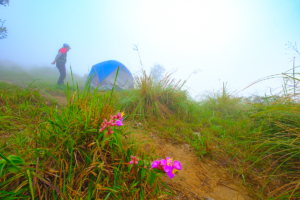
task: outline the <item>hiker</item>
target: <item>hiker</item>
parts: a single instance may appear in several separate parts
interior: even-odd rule
[[[56,62],[56,67],[57,67],[60,73],[60,76],[58,80],[57,84],[60,85],[64,84],[64,80],[66,76],[66,70],[65,65],[67,58],[67,52],[71,49],[69,45],[67,44],[63,44],[63,47],[59,49],[57,56],[56,56],[54,61],[50,64],[54,65]]]

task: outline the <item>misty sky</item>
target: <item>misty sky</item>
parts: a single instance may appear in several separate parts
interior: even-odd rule
[[[300,42],[300,0],[179,0],[105,0],[91,0],[87,1],[71,0],[11,0],[8,7],[0,6],[0,19],[6,20],[5,25],[9,31],[7,39],[0,40],[0,60],[10,60],[25,66],[50,66],[62,44],[67,42],[71,47],[68,56],[67,68],[71,65],[74,72],[82,75],[88,73],[92,65],[107,60],[116,60],[121,62],[131,70],[133,74],[139,70],[139,58],[137,52],[132,50],[134,44],[138,44],[142,61],[145,68],[150,72],[150,67],[157,63],[164,66],[167,71],[178,69],[174,76],[177,79],[185,79],[196,69],[202,70],[198,74],[191,76],[187,83],[193,96],[205,91],[218,90],[223,82],[227,82],[230,90],[241,90],[252,82],[262,77],[283,72],[293,67],[290,58],[294,55],[292,50],[287,50],[285,45],[288,41],[295,42]],[[270,87],[276,87],[280,85],[279,81],[267,81],[250,88],[244,94],[261,93]],[[299,58],[295,65],[300,65]]]

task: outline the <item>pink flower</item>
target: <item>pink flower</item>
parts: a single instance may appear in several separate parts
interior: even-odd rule
[[[132,156],[131,154],[131,159],[130,164],[138,164],[138,160],[140,160],[136,157],[138,156]]]
[[[107,136],[108,135],[113,134],[113,130],[112,132],[111,128],[108,128]]]
[[[151,166],[151,170],[153,168],[158,168],[159,165],[161,161],[156,160],[154,161],[153,162]]]
[[[113,134],[113,132],[110,127],[117,126],[123,126],[122,121],[123,123],[123,119],[120,113],[119,114],[119,111],[117,115],[112,115],[111,114],[110,119],[108,122],[105,118],[103,121],[101,125],[101,129],[100,127],[99,132],[101,132],[105,130],[107,127],[108,129],[107,135]]]
[[[122,124],[123,120],[122,116],[120,112],[118,112],[118,114],[116,116],[117,119],[121,121]]]
[[[113,119],[111,119],[107,124],[111,126],[112,126],[116,125],[113,123]]]
[[[115,123],[116,126],[122,126],[123,125],[121,121],[119,120],[118,119]]]
[[[103,122],[102,121],[101,127],[99,131],[101,132],[106,128],[108,124],[107,125],[107,121],[105,118]]]
[[[170,157],[167,157],[165,161],[165,159],[161,159],[161,161],[154,161],[151,168],[156,168],[160,170],[166,172],[170,179],[172,179],[177,170],[181,170],[181,164],[180,162],[175,160],[174,163]]]
[[[157,160],[153,162],[150,169],[155,168],[159,170],[164,172],[164,168],[162,164],[161,165],[161,161]]]

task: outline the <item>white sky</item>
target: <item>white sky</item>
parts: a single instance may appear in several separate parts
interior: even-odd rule
[[[143,64],[148,71],[156,63],[163,65],[167,71],[177,69],[175,78],[184,80],[196,69],[202,70],[198,74],[191,76],[186,85],[190,88],[193,96],[206,91],[218,90],[223,82],[227,82],[230,90],[241,90],[252,82],[262,77],[283,72],[291,68],[292,64],[289,60],[293,52],[287,51],[285,45],[288,41],[295,42],[300,41],[300,1],[294,0],[229,0],[225,1],[205,0],[128,0],[124,1],[118,0],[103,1],[93,0],[86,1],[72,0],[53,0],[49,1],[41,0],[33,0],[21,1],[11,0],[10,6],[6,7],[0,6],[0,19],[6,19],[5,25],[8,29],[8,38],[0,41],[0,60],[11,60],[24,66],[50,66],[58,50],[66,42],[73,48],[69,51],[67,66],[72,65],[72,70],[81,75],[88,73],[91,66],[100,62],[111,59],[120,61],[124,64],[134,73],[139,70],[139,59],[136,51],[132,50],[134,44],[138,44]],[[258,93],[262,94],[268,87],[276,87],[280,85],[280,81],[266,81],[248,89],[242,94]],[[300,60],[297,60],[296,65],[300,65]]]

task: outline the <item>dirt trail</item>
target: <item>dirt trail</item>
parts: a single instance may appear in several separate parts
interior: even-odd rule
[[[45,99],[50,100],[56,100],[62,105],[67,105],[67,100],[65,94],[60,94],[60,95],[54,92],[46,92],[49,94],[47,94],[42,91],[40,91],[41,97],[42,95]],[[29,85],[18,82],[11,81],[5,80],[0,80],[2,82],[3,82],[14,85],[21,87],[22,88],[24,88]]]
[[[151,140],[146,138],[149,133],[145,133],[140,139],[149,141],[145,145],[146,152],[152,147],[158,150],[155,152],[162,157],[160,158],[170,157],[181,162],[182,166],[182,170],[178,172],[176,177],[171,180],[167,177],[163,177],[163,181],[176,193],[175,197],[162,196],[162,199],[185,199],[226,200],[248,200],[253,199],[248,194],[247,189],[242,186],[242,180],[236,178],[232,178],[231,173],[225,169],[221,167],[215,162],[209,159],[200,160],[192,150],[188,144],[182,144],[178,145],[170,144],[154,134],[150,134]],[[138,131],[142,133],[144,131]]]
[[[145,151],[150,150],[150,148],[155,148],[157,154],[161,156],[161,158],[170,157],[181,162],[182,166],[182,170],[177,173],[175,178],[171,180],[166,176],[161,179],[177,194],[174,196],[161,195],[160,199],[179,199],[183,200],[187,199],[210,200],[248,200],[252,199],[248,194],[247,188],[242,187],[242,180],[233,177],[229,171],[221,167],[215,162],[209,159],[205,159],[201,161],[199,159],[188,144],[174,145],[165,141],[159,137],[152,133],[146,133],[140,126],[139,130],[134,131],[145,134],[139,134],[140,139],[147,142],[144,146]],[[67,104],[65,96],[59,95],[53,95],[54,98],[63,105]],[[48,99],[50,97],[44,96]]]
[[[159,151],[155,152],[163,158],[170,157],[181,162],[182,166],[182,170],[178,172],[176,177],[171,180],[167,177],[163,177],[163,180],[177,195],[169,197],[166,195],[161,196],[161,199],[183,199],[224,200],[248,200],[253,199],[248,194],[247,188],[242,187],[242,180],[236,178],[232,178],[231,173],[227,170],[221,167],[214,161],[207,159],[200,161],[199,159],[188,144],[174,145],[167,142],[154,134],[145,132],[142,135],[143,139],[148,141],[145,145],[145,149],[154,148]],[[63,105],[67,104],[65,96],[60,95],[52,96]],[[143,133],[142,129],[137,132]],[[48,98],[50,97],[44,96]]]

